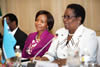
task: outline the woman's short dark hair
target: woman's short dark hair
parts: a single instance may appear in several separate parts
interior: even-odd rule
[[[48,30],[51,30],[53,27],[54,23],[54,19],[51,13],[45,10],[42,10],[38,11],[36,15],[35,20],[36,21],[38,16],[43,14],[47,16],[47,18]]]
[[[82,18],[81,23],[82,25],[84,23],[85,15],[85,10],[81,5],[77,4],[70,4],[66,7],[69,8],[70,8],[74,10],[74,13],[76,17],[81,17]]]
[[[18,26],[18,20],[16,16],[17,15],[15,15],[12,13],[7,13],[7,14],[3,16],[2,22],[4,22],[4,18],[7,17],[9,17],[9,19],[11,22],[15,21],[17,26]]]

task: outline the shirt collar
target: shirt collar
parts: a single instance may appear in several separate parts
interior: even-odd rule
[[[19,27],[16,28],[12,31],[9,32],[14,36],[18,28]]]
[[[82,25],[81,24],[75,32],[72,38],[76,39],[82,37],[82,36],[84,32],[84,26]]]

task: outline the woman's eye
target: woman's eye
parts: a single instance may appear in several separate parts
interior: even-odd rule
[[[44,23],[44,21],[40,21],[43,23]]]
[[[38,19],[34,20],[37,21],[38,21]]]

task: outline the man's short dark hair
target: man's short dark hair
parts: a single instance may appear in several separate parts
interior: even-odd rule
[[[18,26],[18,20],[15,14],[11,13],[7,13],[7,14],[3,16],[3,18],[2,22],[4,22],[4,18],[7,17],[9,17],[9,19],[11,22],[15,21],[17,26]]]

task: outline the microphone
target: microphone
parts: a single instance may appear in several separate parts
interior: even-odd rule
[[[52,40],[56,38],[57,36],[58,38],[58,34],[57,34],[54,36],[55,37],[50,40],[49,39],[49,43],[48,41],[47,44],[36,53],[33,59],[33,62],[29,63],[28,62],[28,67],[35,67],[36,63],[36,60],[35,59],[37,56],[38,55],[48,46],[51,41],[52,43]],[[64,40],[65,42],[65,39]],[[62,43],[62,42],[61,41],[61,43]]]
[[[56,38],[58,35],[59,34],[56,34]]]
[[[35,60],[36,56],[40,53],[48,46],[51,41],[52,43],[53,37],[50,41],[49,39],[49,43],[48,41],[47,44],[37,52],[33,59],[33,64],[35,62],[36,64]]]
[[[35,67],[36,63],[36,59],[35,61],[36,56],[40,54],[49,44],[51,41],[52,43],[53,37],[50,41],[49,39],[49,43],[48,41],[47,44],[36,53],[33,59],[33,62],[29,63],[28,63],[27,67]]]
[[[49,43],[48,41],[47,44],[37,52],[33,59],[33,62],[29,63],[28,63],[27,67],[35,67],[36,63],[36,59],[35,61],[36,56],[40,53],[48,46],[50,42],[52,42],[53,39],[59,35],[57,34],[54,36],[55,37],[50,40],[49,39]]]
[[[52,43],[53,38],[48,42],[47,43],[47,44],[37,52],[33,59],[33,62],[32,63],[28,63],[28,67],[35,67],[36,63],[36,59],[35,61],[36,56],[40,53],[48,46],[51,41]]]

